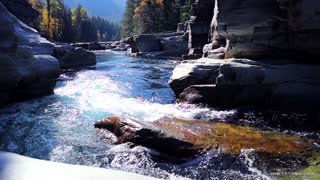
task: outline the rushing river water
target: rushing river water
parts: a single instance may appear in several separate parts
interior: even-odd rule
[[[197,179],[222,178],[228,179],[233,178],[253,179],[259,177],[268,177],[254,166],[254,158],[250,158],[250,150],[243,150],[240,156],[236,157],[210,152],[192,161],[181,164],[174,164],[156,160],[152,156],[153,152],[140,146],[132,148],[130,144],[112,145],[96,133],[93,123],[108,116],[116,116],[146,121],[153,121],[165,116],[189,119],[199,116],[209,119],[224,119],[234,115],[237,111],[220,111],[188,105],[178,105],[174,103],[175,97],[167,82],[171,75],[173,68],[178,62],[167,60],[147,60],[139,58],[127,57],[123,53],[107,52],[97,52],[97,65],[78,71],[69,71],[63,74],[58,82],[53,95],[11,105],[0,110],[0,150],[9,151],[36,158],[59,162],[124,170],[162,178],[188,177]]]

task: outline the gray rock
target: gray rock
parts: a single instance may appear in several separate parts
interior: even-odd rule
[[[16,100],[27,99],[33,97],[46,95],[52,93],[55,86],[56,80],[60,74],[60,68],[58,60],[51,56],[53,53],[54,45],[50,42],[43,38],[33,29],[25,25],[14,16],[8,12],[0,1],[0,33],[1,31],[0,41],[0,105]]]
[[[72,51],[66,52],[63,56],[59,58],[60,64],[62,69],[68,68],[72,68],[81,66],[85,66],[92,65],[96,64],[96,57],[94,53],[86,50],[82,48],[76,48]]]
[[[68,44],[56,44],[55,47],[54,52],[54,56],[59,59],[60,58],[62,57],[68,52],[74,51],[75,47],[72,46]]]
[[[139,50],[136,43],[135,42],[133,37],[129,37],[122,40],[123,43],[129,44],[130,48],[128,51],[130,52],[128,53],[135,53],[139,52]]]
[[[195,103],[203,103],[215,106],[232,108],[235,107],[252,105],[277,109],[296,110],[306,110],[315,111],[320,104],[320,65],[297,64],[292,62],[276,60],[266,60],[259,62],[246,59],[233,59],[217,60],[204,58],[196,61],[191,61],[178,65],[175,69],[169,83],[179,99],[180,102]],[[207,64],[207,70],[199,70],[200,64]]]
[[[7,56],[9,55],[0,54],[0,91],[12,90],[13,89],[17,87],[22,78],[22,77],[19,73],[18,68],[13,57]],[[1,104],[1,100],[0,102]]]
[[[88,50],[89,48],[89,43],[72,43],[71,46],[76,47],[80,47]]]
[[[179,53],[180,55],[178,56],[181,56],[188,53],[188,40],[186,36],[171,36],[173,37],[169,37],[161,38],[161,50],[165,51],[166,50],[175,50],[181,52]]]
[[[100,43],[99,45],[99,42],[91,42],[90,44],[89,42],[88,49],[89,50],[104,50],[107,48],[103,47]]]
[[[218,1],[219,11],[217,18],[218,25],[217,29],[211,29],[211,33],[217,31],[220,35],[225,36],[229,42],[229,47],[227,54],[228,57],[240,57],[260,59],[270,57],[303,58],[307,56],[311,57],[318,56],[320,51],[320,47],[318,43],[320,39],[320,16],[319,12],[320,2],[316,0],[302,0],[298,2],[294,2],[286,0],[263,0],[259,1],[251,0],[240,1],[234,0]]]
[[[134,37],[134,40],[136,44],[138,49],[139,49],[139,52],[152,52],[161,51],[161,43],[158,37],[154,35],[139,35]]]

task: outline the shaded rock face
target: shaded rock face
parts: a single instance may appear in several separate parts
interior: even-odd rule
[[[154,35],[139,35],[134,37],[134,41],[135,41],[139,50],[139,52],[153,52],[160,51],[161,49],[161,43],[159,39]]]
[[[202,50],[203,46],[208,43],[209,34],[210,30],[210,24],[212,19],[213,13],[214,1],[212,0],[195,0],[193,4],[192,5],[191,13],[191,17],[188,23],[189,41],[189,49],[197,49]]]
[[[145,34],[127,38],[121,41],[130,45],[129,54],[136,56],[142,56],[148,58],[156,58],[165,59],[169,58],[176,59],[181,59],[182,55],[187,54],[188,52],[188,38],[184,32],[168,33],[149,34]]]
[[[320,14],[319,12],[320,2],[316,0],[260,0],[262,1],[248,0],[241,1],[235,0],[217,0],[217,15],[213,17],[210,31],[211,33],[211,42],[216,43],[218,40],[217,35],[222,36],[226,38],[226,57],[230,57],[256,59],[275,57],[298,58],[313,57],[319,55],[320,47],[318,43],[320,39]],[[200,17],[199,21],[203,20]]]
[[[84,66],[88,66],[96,64],[96,55],[92,52],[91,52],[79,47],[76,48],[70,47],[69,48],[67,44],[67,47],[61,47],[61,46],[56,48],[56,56],[59,60],[61,68],[63,69],[74,68]]]
[[[28,25],[32,27],[35,27],[36,19],[38,19],[39,14],[40,16],[39,12],[32,8],[33,7],[29,4],[28,0],[0,0],[3,4],[8,10],[10,12],[23,22]]]
[[[56,45],[55,47],[54,56],[59,60],[61,68],[63,69],[74,68],[85,66],[88,66],[96,64],[96,56],[94,53],[84,49],[85,48],[78,47],[74,47],[70,45],[66,44],[62,44],[60,45]]]
[[[130,142],[150,148],[175,158],[184,159],[193,158],[201,153],[211,150],[220,151],[227,154],[235,155],[239,155],[242,149],[249,149],[253,148],[259,154],[275,154],[275,156],[286,155],[300,156],[306,153],[312,148],[311,141],[296,136],[292,136],[280,133],[264,132],[254,128],[223,123],[204,121],[192,121],[165,117],[159,120],[153,122],[149,122],[126,120],[116,117],[110,117],[95,123],[95,127],[107,138],[112,139],[117,143],[121,143]]]
[[[316,0],[260,0],[262,1],[248,0],[241,1],[233,0],[196,0],[192,5],[192,16],[188,23],[189,39],[189,55],[202,54],[201,49],[206,57],[217,58],[231,57],[242,58],[259,59],[269,57],[274,57],[297,58],[302,59],[308,56],[313,57],[320,54],[318,42],[320,38],[320,15],[319,10],[320,2]],[[208,50],[212,50],[220,47],[226,47],[225,56],[221,54],[217,55],[208,55]],[[212,47],[203,49],[206,44]],[[225,38],[221,42],[221,37]],[[216,11],[213,10],[216,6]]]
[[[51,56],[53,53],[54,45],[42,37],[33,29],[25,25],[14,16],[8,12],[4,6],[0,2],[0,30],[1,34],[0,39],[0,101],[1,105],[10,101],[45,95],[52,93],[56,80],[60,74],[60,66],[58,60]]]
[[[104,47],[97,42],[91,42],[90,44],[89,42],[88,49],[91,50],[105,50],[105,47]]]
[[[122,42],[128,44],[130,46],[129,53],[135,53],[139,52],[139,50],[136,43],[135,42],[133,37],[129,37],[127,38],[122,40]]]
[[[320,96],[319,92],[320,88],[319,84],[320,80],[320,66],[304,64],[295,64],[289,61],[279,60],[268,60],[258,62],[246,59],[231,59],[219,60],[205,58],[194,61],[191,61],[178,65],[173,72],[173,74],[169,81],[169,84],[176,94],[180,102],[193,103],[202,103],[227,108],[252,105],[260,107],[265,107],[277,109],[292,110],[297,110],[316,111],[316,107],[320,106]]]
[[[188,53],[188,38],[184,32],[179,32],[177,33],[167,33],[151,34],[147,34],[136,36],[133,38],[127,38],[125,42],[130,42],[131,52],[131,53],[135,52],[137,56],[141,56],[149,58],[161,58],[165,59],[169,58],[176,59],[181,59],[182,55],[183,55]]]

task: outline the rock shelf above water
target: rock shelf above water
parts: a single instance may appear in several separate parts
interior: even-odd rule
[[[274,109],[304,111],[316,111],[320,101],[320,66],[313,64],[303,64],[286,60],[270,60],[256,61],[245,59],[226,59],[222,60],[216,59],[203,58],[198,60],[185,61],[179,65],[174,69],[173,74],[169,81],[171,87],[175,93],[179,102],[192,103],[202,103],[224,108],[230,108],[242,106],[254,106]]]

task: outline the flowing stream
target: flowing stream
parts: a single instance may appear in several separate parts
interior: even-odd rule
[[[95,131],[93,123],[108,116],[116,116],[144,121],[153,121],[165,116],[192,119],[198,115],[210,119],[225,119],[235,114],[236,110],[226,111],[221,111],[190,105],[178,105],[174,103],[175,99],[174,95],[167,83],[174,67],[179,62],[168,60],[154,60],[129,57],[121,53],[102,51],[97,53],[97,65],[78,71],[68,71],[61,76],[54,91],[54,95],[48,96],[10,105],[0,110],[0,150],[18,153],[26,156],[58,162],[123,170],[163,178],[170,178],[185,177],[197,179],[221,178],[252,179],[259,177],[269,178],[254,166],[254,158],[250,158],[250,150],[244,150],[238,157],[220,154],[216,152],[209,152],[189,162],[181,164],[174,164],[155,159],[152,155],[157,153],[140,146],[132,148],[131,144],[112,145]]]

